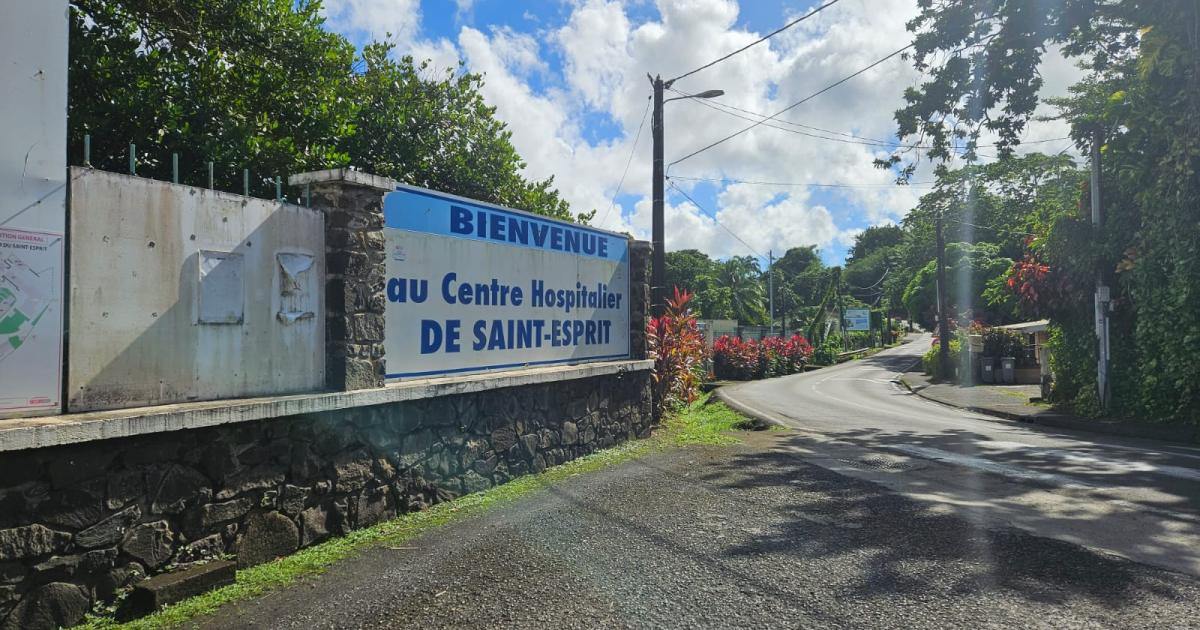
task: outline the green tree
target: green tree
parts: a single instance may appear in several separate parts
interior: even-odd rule
[[[689,291],[694,295],[689,305],[700,319],[733,319],[729,291],[717,285],[717,276],[719,263],[698,250],[688,249],[665,253],[665,280],[669,292],[675,287]]]
[[[872,255],[878,251],[893,248],[902,242],[904,235],[903,229],[897,225],[879,225],[868,227],[857,235],[853,244],[848,252],[846,260],[848,265]]]
[[[565,202],[553,188],[553,178],[536,182],[527,181],[519,174],[525,165],[511,143],[511,133],[479,93],[484,81],[480,75],[430,67],[427,61],[417,65],[411,57],[394,58],[393,43],[369,43],[360,56],[365,69],[351,79],[351,89],[358,105],[353,121],[355,133],[343,137],[340,146],[357,167],[404,182],[498,204],[529,210],[568,221],[574,218]]]
[[[766,293],[757,259],[752,256],[734,256],[729,259],[719,263],[716,280],[718,287],[728,291],[732,316],[742,324],[762,325],[766,323]]]
[[[815,246],[803,246],[788,249],[782,257],[774,262],[775,280],[775,309],[777,318],[788,327],[801,327],[812,319],[816,306],[821,300],[823,291],[828,283],[828,270],[822,262],[819,252]]]
[[[949,243],[946,247],[947,310],[950,317],[992,321],[1003,317],[1004,313],[995,313],[983,298],[989,282],[1000,277],[1005,277],[1013,261],[1000,255],[998,246],[988,243]],[[904,305],[922,326],[932,330],[936,314],[936,261],[930,261],[910,281],[903,295]]]
[[[70,9],[69,132],[72,159],[77,159],[84,134],[92,133],[91,160],[96,167],[123,172],[127,168],[129,143],[138,144],[138,174],[167,180],[171,174],[170,152],[180,152],[183,181],[205,183],[207,159],[216,163],[217,187],[241,192],[241,169],[251,168],[255,194],[268,195],[267,180],[273,176],[348,164],[349,156],[339,149],[340,138],[352,132],[353,101],[345,97],[356,52],[345,39],[322,29],[318,3],[305,0],[266,0],[250,3],[237,0],[121,0],[79,0]]]
[[[304,171],[351,165],[400,180],[562,219],[576,219],[553,185],[553,178],[533,182],[520,175],[525,165],[511,144],[510,132],[480,95],[481,76],[414,63],[411,58],[393,59],[391,44],[368,44],[359,56],[346,39],[325,29],[316,0],[79,0],[70,8],[69,131],[72,161],[77,162],[85,133],[92,136],[91,163],[102,169],[125,171],[130,143],[138,145],[138,175],[162,179],[171,177],[171,152],[179,152],[183,183],[207,184],[206,160],[214,162],[215,187],[241,193],[243,168],[251,171],[251,195],[274,197],[273,178]],[[594,211],[577,218],[586,221]]]
[[[952,144],[962,144],[970,158],[983,131],[997,133],[1000,155],[1009,156],[1036,107],[1042,79],[1037,67],[1046,48],[1057,45],[1091,74],[1071,90],[1071,96],[1055,103],[1072,126],[1072,134],[1080,148],[1090,148],[1095,131],[1103,132],[1105,222],[1101,230],[1092,230],[1085,217],[1064,215],[1046,223],[1048,231],[1034,239],[1027,252],[1049,268],[1048,275],[1073,292],[1052,317],[1059,351],[1083,353],[1055,360],[1056,396],[1086,409],[1095,398],[1094,373],[1083,356],[1095,345],[1088,326],[1091,310],[1090,285],[1070,283],[1072,277],[1100,277],[1115,290],[1111,326],[1114,412],[1130,416],[1200,421],[1200,322],[1200,293],[1194,289],[1200,265],[1200,143],[1200,44],[1195,25],[1200,22],[1200,4],[1192,0],[1060,0],[998,0],[991,2],[921,0],[921,13],[908,25],[915,35],[914,64],[927,75],[924,84],[905,92],[905,107],[897,112],[900,138],[920,138],[936,147],[928,153],[935,161],[949,158]],[[911,174],[913,165],[897,153],[888,163],[900,167],[902,176]],[[1079,203],[1086,209],[1087,195],[1080,195]]]

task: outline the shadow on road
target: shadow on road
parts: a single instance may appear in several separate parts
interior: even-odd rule
[[[1066,542],[1030,535],[1020,530],[995,524],[1005,521],[1005,495],[983,504],[980,497],[931,480],[912,480],[909,492],[948,495],[949,502],[925,503],[901,496],[879,485],[846,477],[803,460],[787,447],[808,448],[812,444],[800,437],[783,437],[781,448],[742,454],[702,476],[705,482],[742,494],[747,501],[773,499],[781,522],[752,541],[729,550],[729,554],[749,556],[798,554],[821,558],[856,557],[862,569],[851,592],[868,598],[896,594],[923,597],[953,597],[1001,590],[1024,600],[1056,604],[1084,598],[1098,606],[1117,609],[1148,596],[1178,601],[1177,583],[1188,578],[1147,567]],[[939,448],[969,448],[982,437],[958,430],[936,436],[850,431],[835,437],[877,447],[895,443],[926,445]],[[1008,463],[1031,467],[1059,466],[1062,462],[1036,453],[1010,454]],[[1067,509],[1043,514],[1043,518],[1060,519],[1065,526],[1080,525],[1083,519],[1100,519],[1102,515]],[[993,497],[996,486],[1006,489],[1008,499],[1031,491],[1027,485],[980,479]],[[893,467],[892,474],[905,474],[903,460],[866,460],[846,460],[848,465]],[[1153,549],[1154,531],[1128,532],[1147,541],[1139,546],[1152,554],[1168,554],[1171,548]],[[1136,471],[1119,481],[1132,484],[1150,480]]]

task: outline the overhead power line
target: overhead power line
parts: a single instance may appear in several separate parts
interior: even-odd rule
[[[869,290],[876,289],[883,281],[887,277],[891,270],[891,267],[888,267],[877,281],[866,287],[859,287],[846,283],[847,287],[853,290],[867,291]]]
[[[768,258],[756,250],[737,234],[720,222],[715,213],[710,212],[693,199],[679,187],[670,181],[670,186],[684,197],[703,213],[713,219],[713,221],[737,240],[743,245],[752,253],[761,258]]]
[[[815,138],[854,144],[875,145],[895,148],[898,142],[860,136],[854,134],[826,129],[803,124],[780,118],[773,119],[769,115],[732,106],[713,99],[692,99],[697,103],[733,117],[752,122],[759,122],[770,128]],[[767,124],[767,121],[784,124],[829,134],[842,136],[851,139],[832,138],[785,127],[781,127],[771,124]],[[694,96],[685,92],[670,87],[672,92],[685,96]],[[728,110],[734,110],[755,116],[760,118],[750,118]],[[928,148],[917,145],[903,145],[896,148]]]
[[[909,44],[877,60],[857,71],[797,101],[764,119],[720,139],[677,160],[670,163],[667,168],[698,155],[769,121],[805,103],[862,74],[913,47],[916,44]]]
[[[769,118],[764,115],[762,120],[748,117],[719,107],[701,100],[693,99],[699,104],[719,112],[739,119],[762,124],[768,128],[813,138],[850,144],[874,146],[893,148],[897,143],[855,136],[851,136],[847,139],[824,136],[814,133],[768,123]],[[838,132],[821,129],[816,129],[825,133],[834,134]],[[784,120],[778,120],[773,122],[789,124],[795,124]],[[677,90],[671,91],[687,96],[691,96]],[[923,148],[913,144],[912,148]]]
[[[668,85],[673,82],[691,75],[713,66],[738,54],[778,34],[815,15],[821,11],[839,2],[841,0],[831,0],[800,17],[786,24],[782,27],[747,45],[700,67],[667,81]]]
[[[632,161],[635,154],[643,127],[651,106],[653,97],[647,98],[647,104],[640,122],[630,154],[619,182],[616,191],[613,196],[610,205],[602,219],[596,224],[601,226],[610,214],[622,189],[624,180],[629,170]]]
[[[738,107],[713,99],[690,99],[696,103],[730,116],[751,122],[759,122],[770,128],[818,139],[854,144],[886,148],[890,150],[901,149],[933,149],[932,145],[912,144],[904,144],[900,142],[862,136],[851,133],[827,129],[780,118],[773,118],[769,115]],[[828,137],[767,123],[767,120],[827,134],[841,136],[848,139]],[[1068,139],[1069,137],[1063,137],[1023,142],[1021,144],[1038,144]],[[672,92],[689,97],[695,95],[673,88],[669,88]],[[965,152],[967,148],[954,146],[952,150]],[[735,111],[758,117],[753,119],[733,112]],[[996,157],[981,154],[984,157]]]
[[[995,232],[1008,234],[1016,236],[1033,237],[1039,236],[1033,233],[988,225],[983,225],[971,223],[958,218],[948,217],[944,220],[951,223],[956,223],[978,229],[991,230]]]
[[[893,183],[889,184],[861,184],[827,183],[783,182],[757,181],[726,178],[709,178],[674,175],[667,178],[689,181],[771,186],[790,187],[814,187],[837,188],[897,188],[922,186],[932,186],[936,182],[913,182],[903,185]]]

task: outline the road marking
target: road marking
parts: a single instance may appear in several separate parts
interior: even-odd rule
[[[998,463],[984,458],[965,455],[944,450],[905,444],[888,445],[884,448],[927,459],[974,469],[1022,481],[1034,481],[1060,487],[1077,488],[1092,488],[1092,485],[1066,476],[1030,470],[1022,467]]]
[[[1106,466],[1119,473],[1140,472],[1158,474],[1200,482],[1200,470],[1172,465],[1163,465],[1142,461],[1129,461],[1075,453],[1068,450],[1044,447],[1036,447],[1017,442],[997,441],[981,441],[976,444],[981,448],[1007,453],[1019,452],[1034,453],[1051,457],[1071,463]],[[1194,458],[1190,455],[1169,453],[1160,454]],[[1145,449],[1126,449],[1156,453]]]

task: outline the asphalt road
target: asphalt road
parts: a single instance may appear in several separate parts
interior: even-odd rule
[[[225,609],[197,624],[206,628],[438,628],[465,627],[558,628],[891,628],[1179,628],[1200,626],[1200,579],[1163,568],[1167,542],[1156,542],[1179,521],[1164,515],[1186,507],[1168,502],[1174,477],[1157,472],[1163,466],[1192,461],[1190,451],[1034,432],[954,412],[901,394],[888,381],[916,350],[804,375],[739,387],[731,392],[804,430],[747,434],[740,446],[675,449],[569,480],[465,521],[438,529],[395,548],[379,548],[340,563],[322,576]],[[1119,557],[1097,544],[1091,523],[1110,523],[1160,567]],[[1147,515],[1139,531],[1124,521],[1144,506]],[[1063,460],[1069,451],[1087,460]]]
[[[1147,440],[1134,440],[1016,423],[946,407],[911,394],[896,381],[931,344],[927,333],[910,343],[863,360],[795,376],[743,384],[722,390],[731,403],[800,430],[806,439],[794,440],[793,447],[807,461],[885,486],[919,500],[951,506],[966,518],[995,525],[1012,525],[1043,535],[1090,546],[1140,561],[1200,576],[1200,449]]]

